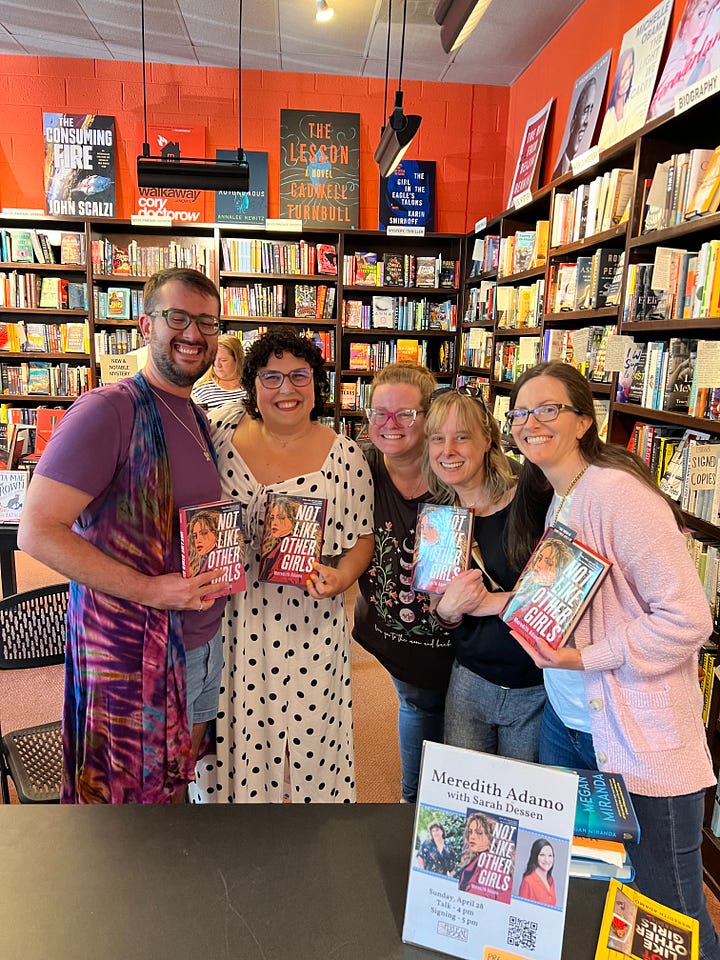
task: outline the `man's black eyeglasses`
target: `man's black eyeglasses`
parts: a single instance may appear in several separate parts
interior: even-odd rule
[[[219,317],[207,314],[193,315],[182,309],[170,308],[159,311],[154,311],[148,315],[154,317],[161,316],[170,328],[176,330],[185,330],[194,321],[201,333],[210,336],[218,335],[220,328],[220,322]]]

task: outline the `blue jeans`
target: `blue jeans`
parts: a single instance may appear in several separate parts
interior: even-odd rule
[[[445,742],[451,745],[511,758],[537,762],[542,713],[546,698],[543,685],[525,688],[507,688],[491,683],[455,661],[453,665],[446,701],[445,728]]]
[[[705,790],[673,797],[649,797],[630,793],[641,829],[640,844],[627,843],[627,849],[635,871],[635,884],[642,893],[681,912],[697,918],[700,924],[700,960],[720,960],[720,942],[707,910],[702,880],[701,838]],[[546,703],[541,732],[540,763],[589,770],[597,769],[591,734],[567,729],[548,702]]]
[[[399,701],[398,728],[402,778],[401,789],[403,800],[415,803],[417,795],[423,741],[427,740],[439,743],[443,742],[445,699],[445,690],[429,690],[416,687],[392,677]]]
[[[223,648],[220,630],[209,642],[186,653],[186,686],[188,722],[191,732],[194,724],[208,722],[217,716],[223,661]]]

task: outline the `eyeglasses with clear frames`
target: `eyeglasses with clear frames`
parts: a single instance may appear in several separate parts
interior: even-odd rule
[[[194,315],[184,310],[175,308],[170,308],[159,311],[154,311],[148,315],[152,317],[161,316],[165,321],[169,328],[176,330],[186,330],[194,321],[201,333],[210,336],[218,335],[220,328],[220,321],[217,316],[206,314]]]
[[[520,408],[507,411],[505,415],[508,426],[517,426],[525,424],[528,420],[531,414],[540,423],[552,422],[558,418],[559,414],[562,410],[568,410],[581,416],[581,411],[571,405],[562,403],[548,403],[538,406],[534,409]]]
[[[365,413],[368,423],[380,427],[384,426],[391,418],[397,426],[407,428],[412,426],[415,422],[418,414],[425,411],[412,408],[407,408],[395,411],[388,411],[376,408],[366,408]]]
[[[304,387],[309,385],[313,379],[313,372],[311,368],[306,367],[304,368],[298,368],[287,373],[274,370],[270,370],[260,371],[257,376],[261,383],[266,389],[273,390],[279,389],[287,378],[294,387]]]

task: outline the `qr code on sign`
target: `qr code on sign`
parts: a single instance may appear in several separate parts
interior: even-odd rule
[[[509,918],[507,936],[507,944],[514,947],[519,947],[533,952],[536,948],[536,942],[538,926],[536,922],[524,920],[518,917],[510,916]]]

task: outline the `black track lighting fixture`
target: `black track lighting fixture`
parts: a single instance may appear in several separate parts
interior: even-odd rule
[[[407,0],[404,0],[398,85],[398,89],[395,95],[394,108],[381,132],[381,138],[373,156],[379,166],[381,177],[387,177],[395,170],[418,131],[422,118],[418,115],[406,115],[403,111],[402,75],[407,7]],[[392,10],[392,0],[390,0],[388,14],[384,114],[387,109],[387,99],[390,53],[390,41]]]

